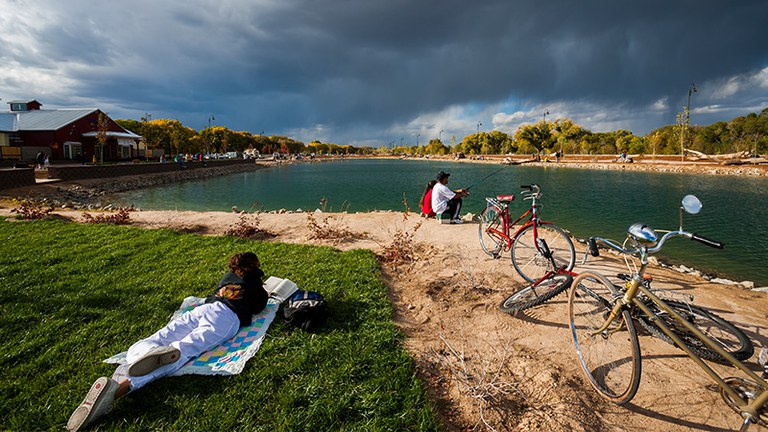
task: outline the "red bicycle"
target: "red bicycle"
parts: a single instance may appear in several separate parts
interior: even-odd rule
[[[561,268],[569,271],[573,269],[575,262],[575,250],[569,235],[562,229],[550,222],[540,220],[538,216],[539,200],[542,192],[537,184],[522,185],[524,200],[531,200],[531,208],[511,223],[508,208],[510,202],[514,200],[514,195],[500,195],[494,198],[486,198],[487,205],[480,215],[479,236],[482,249],[493,258],[499,258],[503,252],[510,250],[512,263],[517,272],[526,280],[530,282],[540,281],[548,272]],[[511,228],[522,222],[526,221],[510,236]],[[545,251],[540,240],[544,240],[548,247]]]

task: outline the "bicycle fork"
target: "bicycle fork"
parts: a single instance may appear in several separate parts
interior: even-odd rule
[[[625,284],[626,292],[621,298],[616,299],[606,320],[601,327],[591,334],[593,336],[600,334],[605,337],[622,329],[623,324],[618,326],[614,329],[606,333],[611,324],[623,311],[627,309],[635,296],[639,287],[642,282],[642,277],[638,274],[636,274]]]

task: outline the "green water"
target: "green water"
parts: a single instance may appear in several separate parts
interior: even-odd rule
[[[678,228],[680,199],[687,194],[697,195],[705,205],[699,215],[686,215],[684,229],[727,243],[724,250],[712,249],[698,243],[679,238],[669,241],[662,253],[665,259],[735,280],[752,280],[759,286],[768,286],[768,205],[768,178],[574,169],[554,166],[544,167],[509,166],[494,174],[502,166],[492,165],[419,160],[346,160],[334,162],[289,165],[195,182],[183,183],[127,193],[121,197],[122,202],[146,209],[212,210],[230,211],[233,205],[243,209],[256,208],[264,210],[290,209],[315,210],[325,196],[327,211],[405,210],[404,202],[417,212],[419,198],[427,181],[442,169],[451,173],[449,186],[453,188],[472,186],[472,195],[464,200],[463,212],[479,213],[485,204],[484,197],[507,193],[520,194],[520,184],[537,183],[542,186],[542,217],[556,223],[581,238],[593,235],[622,240],[627,227],[633,222],[643,222],[658,230]],[[511,213],[522,213],[527,203],[516,199],[511,206]]]

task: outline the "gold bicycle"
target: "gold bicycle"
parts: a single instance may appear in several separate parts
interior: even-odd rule
[[[745,431],[752,423],[768,427],[768,383],[735,357],[724,343],[706,334],[651,291],[642,281],[649,261],[649,255],[658,252],[670,237],[682,236],[716,248],[724,247],[720,243],[683,230],[683,210],[694,215],[701,209],[701,203],[693,194],[684,197],[680,211],[680,229],[667,232],[660,238],[652,228],[641,224],[631,225],[624,245],[598,237],[591,237],[588,242],[588,253],[598,256],[597,242],[621,253],[638,258],[640,265],[623,287],[615,285],[598,272],[582,272],[574,279],[569,292],[569,316],[571,333],[581,365],[591,385],[606,399],[620,405],[629,402],[638,390],[641,372],[641,358],[639,341],[632,317],[635,310],[641,310],[665,334],[717,383],[723,400],[743,418],[740,430]],[[742,371],[747,377],[721,377],[689,346],[690,340],[683,342],[679,328],[683,328],[703,345],[714,351],[727,363]],[[679,329],[673,331],[668,323],[674,324]],[[659,318],[659,314],[665,314],[664,319]]]

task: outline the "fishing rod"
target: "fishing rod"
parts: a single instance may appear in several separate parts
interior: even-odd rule
[[[486,176],[477,182],[476,182],[469,186],[470,187],[463,188],[463,190],[467,191],[474,186],[481,183],[494,175],[498,174],[500,172],[506,168],[512,165],[504,165],[499,169]]]

